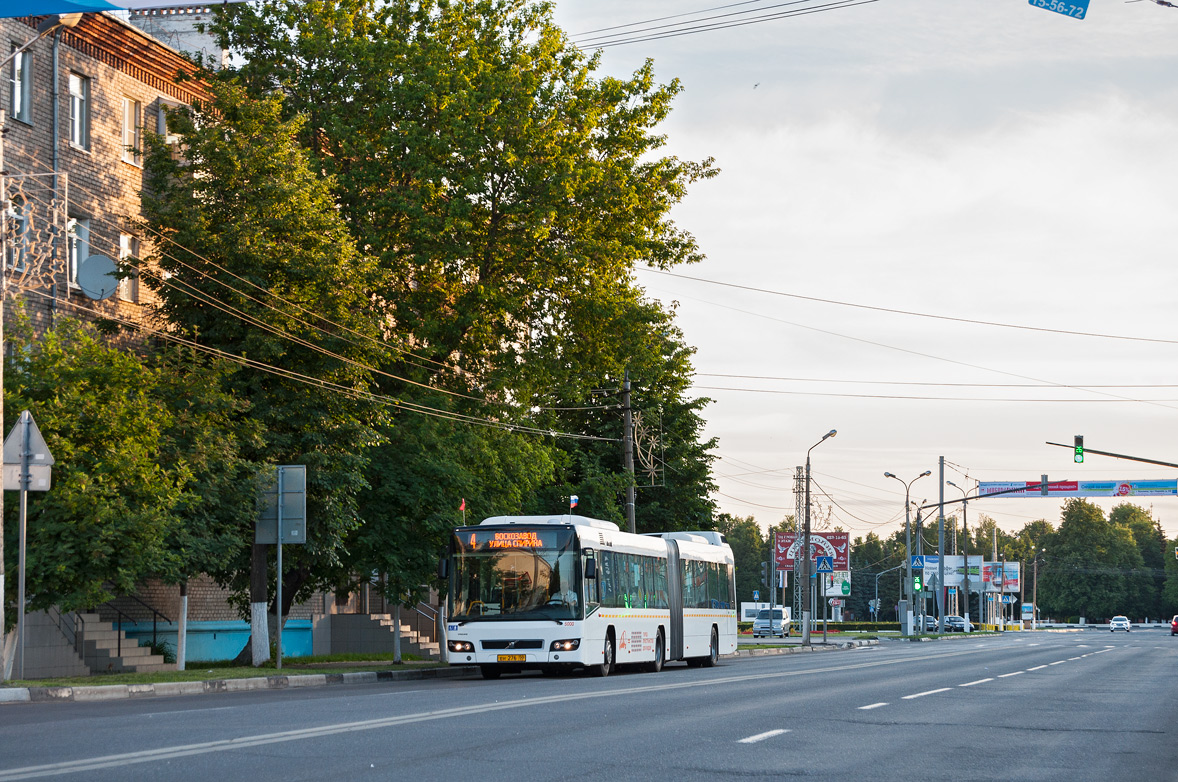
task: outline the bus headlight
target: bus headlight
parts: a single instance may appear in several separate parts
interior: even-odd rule
[[[474,652],[474,645],[472,642],[451,640],[448,643],[448,648],[450,652]]]
[[[550,651],[568,651],[577,650],[579,647],[580,639],[567,639],[565,640],[558,640],[551,643],[550,647]]]

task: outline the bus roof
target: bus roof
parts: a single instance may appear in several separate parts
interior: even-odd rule
[[[616,523],[570,514],[542,516],[502,516],[490,517],[483,520],[480,525],[530,525],[543,524],[585,526],[613,531],[621,531]]]

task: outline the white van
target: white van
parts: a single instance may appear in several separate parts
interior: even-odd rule
[[[788,631],[788,619],[785,619],[782,608],[763,609],[758,612],[753,624],[753,638],[765,636],[769,637],[778,636],[784,638]]]

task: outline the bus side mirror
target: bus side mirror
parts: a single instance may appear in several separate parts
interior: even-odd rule
[[[595,559],[587,559],[585,563],[585,570],[584,577],[587,579],[593,580],[597,578],[596,569],[596,564]]]
[[[448,577],[448,565],[449,561],[447,557],[443,557],[438,560],[437,573],[439,580],[446,580]]]

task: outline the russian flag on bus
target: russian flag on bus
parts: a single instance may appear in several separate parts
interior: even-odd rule
[[[578,499],[579,499],[577,495],[570,495],[569,506],[570,510],[576,507],[578,503]]]

